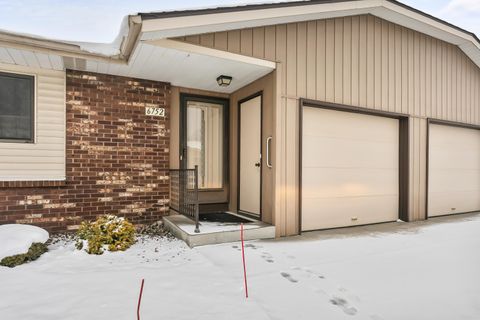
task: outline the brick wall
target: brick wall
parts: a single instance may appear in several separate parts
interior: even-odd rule
[[[157,220],[167,212],[169,191],[168,171],[169,159],[169,113],[170,89],[169,84],[151,81],[76,71],[67,71],[66,98],[67,121],[66,162],[67,182],[0,182],[0,224],[9,223],[25,223],[38,225],[52,232],[74,230],[82,220],[90,220],[99,215],[110,213],[122,216],[137,224],[149,223]],[[166,118],[145,116],[145,106],[158,106],[166,108]]]

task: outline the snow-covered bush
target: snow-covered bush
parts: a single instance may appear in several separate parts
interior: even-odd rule
[[[8,224],[0,226],[0,265],[2,266],[13,267],[31,261],[36,260],[42,254],[47,251],[47,246],[45,244],[49,238],[49,233],[45,230],[36,226],[20,224]]]
[[[27,253],[15,255],[3,258],[0,262],[0,265],[12,268],[19,265],[38,259],[42,254],[48,251],[47,245],[43,243],[33,243],[30,247]]]
[[[114,215],[105,215],[92,222],[83,222],[80,227],[77,233],[79,239],[76,244],[77,249],[81,250],[86,246],[85,250],[90,254],[94,254],[101,255],[105,250],[112,251],[123,251],[129,248],[135,241],[135,229],[133,225],[123,218],[118,217]]]

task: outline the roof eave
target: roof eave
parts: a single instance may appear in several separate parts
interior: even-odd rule
[[[292,7],[297,6],[307,6],[317,4],[327,4],[345,2],[359,2],[363,0],[310,0],[306,1],[289,1],[273,3],[255,4],[232,6],[224,6],[220,7],[199,9],[181,10],[154,12],[138,13],[142,20],[162,19],[169,18],[214,14],[256,10]],[[429,18],[450,27],[472,36],[480,43],[480,39],[476,35],[476,34],[446,21],[396,0],[378,0],[382,2],[388,2]]]
[[[473,33],[465,30],[433,16],[394,0],[314,0],[310,1],[290,2],[268,4],[261,4],[232,7],[223,7],[211,9],[192,10],[154,13],[138,13],[143,20],[142,33],[142,40],[151,40],[206,33],[277,24],[364,14],[370,14],[439,39],[458,46],[480,67],[480,39]]]

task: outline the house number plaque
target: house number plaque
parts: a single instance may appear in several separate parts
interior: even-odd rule
[[[146,107],[145,110],[145,115],[150,116],[164,117],[165,115],[165,108],[153,107]]]

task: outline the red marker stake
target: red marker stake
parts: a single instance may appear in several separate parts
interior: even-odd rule
[[[143,291],[144,283],[144,279],[142,279],[140,291],[138,303],[137,310],[137,320],[140,320],[140,308],[141,302]]]
[[[241,232],[240,237],[241,235],[242,256],[243,264],[244,277],[245,295],[247,299],[248,297],[248,288],[247,281],[246,266],[244,248],[244,241],[243,232],[244,234],[243,222],[241,225]]]

